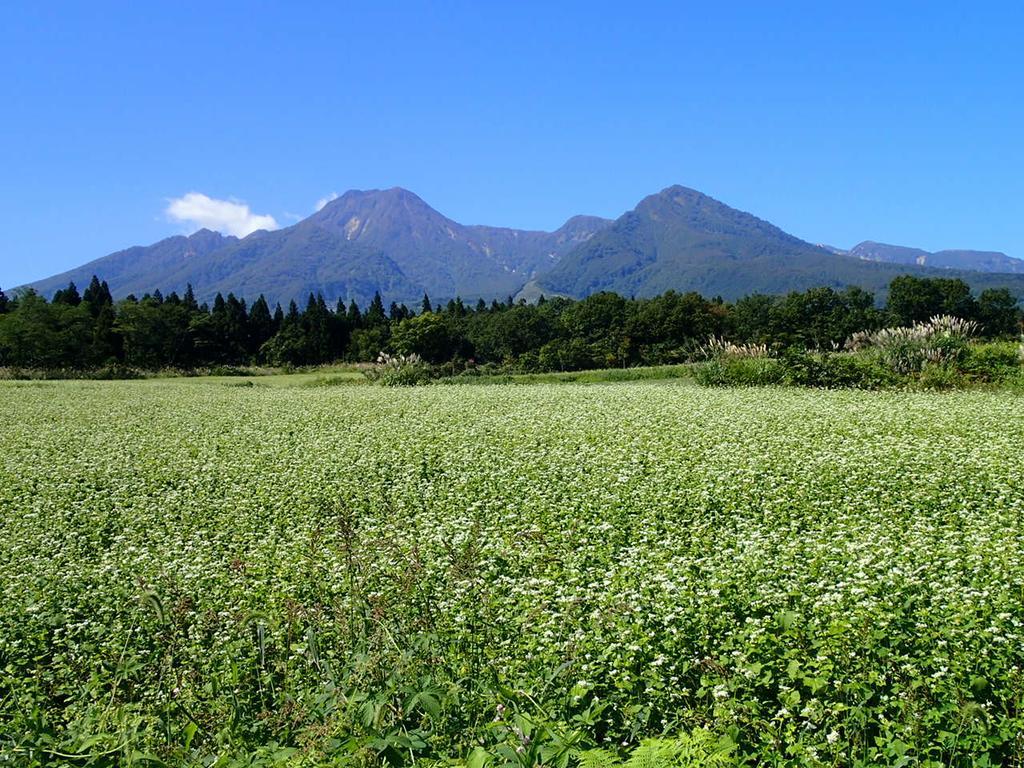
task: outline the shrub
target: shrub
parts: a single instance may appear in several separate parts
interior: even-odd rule
[[[0,380],[57,380],[72,379],[95,380],[127,380],[144,378],[144,373],[138,369],[130,367],[120,363],[113,362],[97,368],[81,370],[68,368],[56,369],[9,367],[0,367]]]
[[[733,358],[761,358],[768,357],[769,351],[767,346],[762,344],[737,344],[712,335],[705,343],[697,347],[693,357],[697,360],[708,360],[726,357]]]
[[[965,380],[956,369],[946,365],[936,363],[926,362],[916,379],[917,384],[921,389],[936,390],[950,390],[963,386]]]
[[[405,355],[390,355],[381,351],[375,365],[364,370],[364,375],[372,381],[384,386],[413,386],[428,383],[433,377],[433,370],[417,354]]]
[[[251,371],[242,367],[227,365],[216,365],[209,369],[208,375],[219,377],[243,377],[252,375]]]
[[[851,353],[823,353],[813,354],[801,349],[792,348],[785,351],[779,360],[786,383],[804,386],[834,389],[844,388],[865,389],[880,389],[901,383],[903,379],[872,357]]]
[[[866,357],[850,354],[837,353],[825,356],[824,365],[824,376],[827,382],[824,386],[836,388],[879,389],[894,386],[901,383],[905,380],[870,356]]]
[[[887,328],[872,332],[862,331],[854,334],[845,344],[850,351],[876,350],[882,362],[898,374],[905,375],[920,372],[926,364],[955,365],[966,357],[969,338],[976,333],[979,327],[977,323],[946,315],[937,315],[925,323],[918,323],[912,326]]]
[[[784,383],[785,379],[783,368],[776,359],[765,357],[718,357],[697,365],[694,369],[694,376],[697,382],[704,386],[763,386]]]
[[[1006,381],[1013,377],[1018,371],[1021,363],[1016,345],[1005,343],[995,343],[976,346],[969,348],[964,359],[960,364],[960,368],[971,380],[988,383],[996,383]]]

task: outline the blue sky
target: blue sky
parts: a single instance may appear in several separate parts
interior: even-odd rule
[[[128,246],[195,229],[201,220],[236,229],[287,224],[312,212],[317,200],[350,188],[405,186],[459,222],[552,229],[577,212],[615,217],[652,192],[678,182],[756,214],[807,240],[848,247],[865,238],[933,249],[961,247],[1000,250],[1024,258],[1024,8],[1018,3],[609,3],[591,2],[257,3],[41,3],[19,2],[0,8],[0,225],[0,287],[40,278]]]

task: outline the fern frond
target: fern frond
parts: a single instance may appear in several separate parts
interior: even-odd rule
[[[581,751],[578,756],[579,764],[579,768],[618,768],[622,763],[615,754],[609,750],[598,748]]]

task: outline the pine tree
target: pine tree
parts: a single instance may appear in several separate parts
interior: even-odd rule
[[[320,363],[329,361],[331,356],[330,312],[322,295],[317,294],[313,312],[309,322],[310,334],[310,350],[314,358],[311,362]]]
[[[10,303],[8,298],[1,288],[0,291],[0,314],[4,314],[9,311]]]
[[[476,314],[481,314],[485,312],[487,308],[486,303],[483,298],[479,298],[475,310]]]
[[[378,290],[374,296],[364,318],[366,327],[372,328],[387,325],[387,316],[385,312],[383,301]]]
[[[354,298],[349,305],[347,313],[347,321],[350,329],[356,329],[361,328],[363,324],[363,320],[361,312]]]
[[[280,330],[284,323],[284,313],[280,304],[281,303],[277,303],[273,317],[273,332],[276,333]]]
[[[351,330],[343,301],[339,298],[336,311],[328,316],[329,342],[329,359],[341,359],[344,355],[349,343]]]
[[[188,309],[192,312],[198,312],[200,309],[195,297],[192,285],[188,283],[185,294],[183,298],[183,302]]]
[[[400,322],[413,316],[413,314],[410,310],[404,303],[400,304],[396,302],[392,302],[389,309],[389,316],[392,324]]]
[[[101,303],[99,307],[93,326],[91,344],[89,355],[92,364],[101,365],[119,359],[122,354],[122,340],[115,328],[116,317],[113,305],[109,303]]]
[[[89,284],[82,297],[82,301],[87,304],[89,311],[93,318],[98,317],[102,308],[106,306],[113,306],[113,301],[106,283],[101,283],[97,276],[93,275]]]
[[[421,306],[421,314],[428,314],[434,312],[428,295],[425,292],[424,294]]]
[[[274,321],[270,313],[265,297],[261,294],[253,304],[248,317],[247,350],[250,354],[255,354],[260,348],[265,343],[274,335]]]
[[[55,292],[52,301],[53,304],[61,304],[74,307],[79,305],[82,299],[74,282],[70,282],[67,288]]]

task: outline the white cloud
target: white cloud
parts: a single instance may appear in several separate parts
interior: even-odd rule
[[[190,192],[181,197],[170,199],[165,212],[170,219],[191,224],[198,228],[206,228],[226,234],[243,237],[259,229],[272,230],[277,229],[279,225],[272,215],[258,215],[251,211],[248,205],[236,200],[218,200],[197,192]]]
[[[329,203],[339,198],[338,192],[333,192],[327,196],[319,199],[315,206],[315,211],[317,212],[321,210]]]

